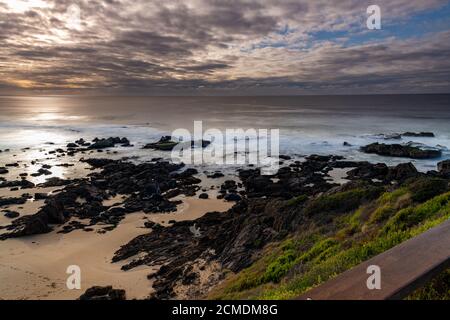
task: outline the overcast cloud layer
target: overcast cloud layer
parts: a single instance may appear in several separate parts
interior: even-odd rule
[[[238,0],[202,0],[156,1],[116,0],[90,1],[0,0],[0,94],[19,92],[70,92],[74,93],[111,92],[138,94],[275,94],[330,93],[401,93],[450,92],[450,3],[443,0],[380,0],[368,2],[359,0],[326,1],[322,0],[268,0],[260,1]],[[366,7],[371,4],[378,4],[382,11],[382,30],[367,30],[366,25]]]

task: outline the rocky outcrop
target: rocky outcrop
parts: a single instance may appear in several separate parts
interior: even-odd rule
[[[14,238],[33,235],[38,234],[49,233],[52,229],[49,225],[49,220],[47,214],[41,211],[36,214],[29,216],[24,216],[13,221],[11,225],[10,225],[5,228],[8,232],[0,235],[0,240],[5,240],[9,238]]]
[[[369,145],[361,147],[361,151],[372,154],[376,154],[384,156],[397,157],[405,157],[415,159],[428,159],[437,158],[441,157],[442,153],[440,150],[426,149],[422,149],[418,147],[396,144],[386,144],[374,143]]]
[[[438,166],[438,171],[442,174],[446,175],[450,175],[450,160],[446,160],[438,163],[437,168]]]
[[[415,133],[417,132],[404,132],[406,133],[402,133],[401,136],[408,137],[435,137],[435,134],[431,132],[421,132]]]
[[[163,136],[158,142],[146,144],[143,148],[144,149],[152,149],[164,151],[170,151],[174,149],[177,144],[178,146],[178,142],[176,142],[172,141],[172,137],[170,136]]]
[[[13,188],[17,187],[23,189],[27,189],[34,188],[35,186],[35,184],[25,179],[21,179],[23,180],[6,181],[0,182],[0,188]]]
[[[374,179],[379,180],[380,183],[389,183],[393,181],[401,181],[418,176],[420,174],[412,163],[406,163],[400,164],[394,167],[389,167],[383,163],[373,164],[366,162],[354,163],[355,168],[347,172],[347,179],[354,180],[369,180],[374,181]]]
[[[16,205],[20,205],[26,203],[26,202],[31,196],[27,194],[24,195],[20,197],[16,197],[2,198],[0,196],[0,207],[3,206]]]
[[[177,142],[173,141],[171,136],[163,136],[158,142],[146,144],[143,148],[144,149],[153,149],[163,151],[172,151],[177,145],[182,144],[184,143],[182,142]],[[199,146],[199,147],[204,148],[208,147],[211,143],[210,141],[204,140],[198,140],[200,141],[195,141],[185,142],[187,148],[191,147],[191,148]]]
[[[79,300],[89,300],[93,301],[106,300],[113,300],[111,301],[118,300],[126,300],[126,294],[125,290],[121,289],[115,289],[114,290],[112,286],[107,286],[103,287],[99,286],[95,286],[86,290],[84,294],[80,296]]]
[[[99,139],[97,138],[93,140],[93,144],[92,144],[87,148],[90,149],[102,149],[111,148],[115,146],[116,144],[120,144],[122,146],[130,146],[130,142],[127,138],[111,137],[110,138],[104,139]]]
[[[347,172],[348,179],[362,179],[364,180],[369,179],[373,179],[384,180],[389,170],[387,165],[383,163],[373,164],[367,162],[361,163],[355,164],[356,168],[353,169]]]
[[[386,180],[389,181],[394,180],[399,181],[403,181],[407,179],[416,177],[420,174],[419,173],[413,164],[409,162],[410,163],[406,163],[400,164],[394,167],[389,168],[389,171],[386,177]]]
[[[194,195],[200,188],[196,185],[202,181],[192,176],[198,173],[196,169],[190,169],[180,172],[184,165],[161,161],[153,163],[145,163],[137,165],[127,162],[100,159],[92,160],[88,159],[84,161],[102,169],[100,172],[92,173],[88,179],[71,181],[54,181],[66,186],[61,192],[50,196],[45,200],[45,204],[38,213],[17,219],[10,225],[6,227],[7,233],[2,235],[2,240],[34,234],[45,233],[51,230],[50,225],[63,225],[72,217],[77,217],[83,219],[89,219],[89,224],[71,224],[64,227],[64,233],[69,232],[78,228],[85,229],[97,224],[108,225],[101,230],[106,232],[115,228],[126,215],[133,212],[142,211],[146,213],[162,213],[175,211],[180,201],[170,201],[172,197],[181,194]],[[113,206],[109,207],[103,205],[103,201],[117,194],[128,195],[120,207]],[[23,202],[27,199],[17,199],[0,199],[6,204],[19,201]]]
[[[151,276],[155,279],[153,287],[155,291],[153,298],[162,299],[174,298],[175,294],[173,290],[176,284],[184,280],[194,264],[200,259],[208,261],[215,260],[219,261],[224,267],[237,272],[252,264],[252,255],[263,247],[267,243],[274,240],[279,236],[283,229],[288,227],[292,217],[288,214],[282,214],[278,211],[280,202],[276,200],[271,201],[256,199],[249,203],[244,200],[237,204],[226,214],[217,212],[208,213],[194,222],[188,221],[178,222],[169,227],[157,229],[148,234],[137,237],[117,251],[113,259],[116,262],[133,257],[131,261],[121,268],[127,271],[140,265],[157,265],[164,264],[157,273]],[[195,237],[190,230],[194,223],[199,235]]]
[[[10,219],[14,219],[20,216],[20,214],[18,212],[12,211],[7,210],[4,214],[5,217]]]

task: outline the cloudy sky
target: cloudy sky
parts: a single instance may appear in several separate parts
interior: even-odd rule
[[[162,94],[248,94],[419,93],[450,92],[450,1],[442,0],[328,0],[172,0],[97,0],[68,1],[64,0],[0,0],[0,94],[21,93],[100,93]],[[382,30],[368,30],[366,9],[372,3],[381,7]]]

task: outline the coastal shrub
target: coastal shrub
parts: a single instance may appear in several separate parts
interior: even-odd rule
[[[325,260],[311,260],[304,268],[305,272],[298,276],[291,281],[275,289],[268,290],[262,294],[259,298],[266,299],[285,299],[294,297],[323,282],[328,280],[360,263],[432,228],[450,218],[450,192],[442,195],[438,196],[419,206],[401,210],[411,212],[414,216],[415,224],[396,229],[390,229],[388,232],[384,229],[372,240],[359,243],[349,249],[337,251]]]
[[[411,207],[403,209],[396,213],[386,224],[382,230],[383,233],[387,233],[398,230],[404,230],[421,222],[428,218],[435,216],[440,216],[450,212],[450,193],[445,193],[434,198],[426,202],[415,207]]]
[[[261,282],[279,282],[282,277],[291,269],[296,258],[295,251],[291,249],[287,249],[289,250],[284,251],[282,255],[278,257],[275,261],[269,264],[263,277]]]
[[[386,204],[382,206],[377,208],[372,214],[370,218],[370,223],[379,223],[384,221],[389,218],[389,217],[395,213],[395,209],[392,205],[388,204]]]
[[[423,202],[428,200],[434,197],[447,191],[448,189],[448,181],[440,178],[421,178],[411,183],[408,187],[412,194],[412,200],[419,202]]]
[[[292,281],[275,289],[266,291],[258,298],[265,299],[289,299],[301,294],[309,289],[326,281],[370,258],[387,250],[415,236],[416,232],[394,232],[385,237],[379,238],[371,242],[340,252],[326,260],[319,263],[310,265],[307,271],[296,278]],[[428,225],[429,228],[433,227],[443,221],[440,220]]]
[[[408,296],[405,300],[450,300],[450,268],[449,268],[433,279],[424,287],[417,290]]]
[[[327,212],[339,212],[344,213],[358,208],[362,203],[362,202],[374,199],[378,197],[382,191],[382,188],[376,187],[371,187],[364,188],[359,188],[351,190],[330,195],[324,195],[314,200],[306,206],[305,213],[310,216],[320,213]]]
[[[401,187],[403,188],[399,188],[391,192],[386,192],[381,195],[378,201],[379,204],[382,204],[393,203],[399,199],[401,197],[407,194],[410,191],[405,187]]]
[[[317,243],[309,250],[299,257],[298,262],[306,263],[313,260],[319,261],[324,260],[330,252],[330,250],[328,249],[338,246],[339,244],[337,241],[331,238],[328,238]]]
[[[392,216],[401,209],[402,209],[411,205],[411,200],[410,191],[406,188],[402,187],[391,192],[384,192],[376,202],[375,210],[370,214],[369,223],[372,224],[379,224],[385,221]]]
[[[308,196],[304,195],[300,195],[300,196],[295,197],[287,201],[287,205],[290,206],[296,206],[302,204],[308,200]]]
[[[276,260],[269,264],[263,277],[261,282],[265,283],[268,282],[279,282],[281,278],[285,276],[294,265],[303,264],[313,260],[318,261],[324,260],[330,256],[335,252],[339,245],[337,241],[330,238],[318,242],[310,249],[300,256],[297,256],[296,251],[292,246],[283,248],[283,254],[277,257]]]
[[[361,223],[362,215],[365,209],[364,207],[361,207],[352,214],[345,217],[344,218],[345,224],[336,234],[336,238],[343,240],[353,235],[361,230]]]
[[[384,193],[375,201],[365,204],[352,213],[338,217],[333,221],[334,226],[340,226],[339,229],[317,228],[307,237],[299,238],[295,236],[288,241],[282,243],[270,258],[266,255],[251,266],[253,273],[244,272],[247,280],[233,283],[227,285],[227,290],[222,291],[221,298],[284,299],[289,299],[299,295],[310,289],[367,260],[387,250],[436,226],[450,218],[450,192],[439,195],[423,203],[415,205],[411,202],[402,199],[410,199],[411,192],[407,186],[391,192]],[[383,216],[383,211],[388,209],[387,217],[382,219],[380,223],[372,225],[368,230],[363,229],[363,216],[369,209],[373,213],[380,209],[379,216]],[[435,287],[421,293],[421,297],[426,295],[433,297],[438,295],[442,296],[440,288]],[[346,232],[350,235],[345,238],[337,236]],[[230,288],[238,291],[230,294]],[[324,239],[324,232],[329,234]],[[258,269],[255,273],[255,265]]]
[[[229,283],[224,291],[227,295],[250,289],[267,282],[271,281],[277,277],[270,279],[266,276],[268,265],[272,264],[276,261],[282,262],[282,256],[288,256],[289,253],[293,251],[295,247],[301,244],[298,242],[294,243],[293,239],[289,238],[278,244],[272,245],[265,249],[265,253],[262,258],[258,260],[249,267],[245,269],[235,276]],[[278,272],[274,270],[275,273]]]

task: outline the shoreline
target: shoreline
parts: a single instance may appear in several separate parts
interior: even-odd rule
[[[0,257],[0,299],[76,299],[87,289],[93,286],[112,286],[126,291],[128,299],[144,299],[150,297],[159,299],[205,297],[228,277],[224,269],[236,273],[249,266],[260,254],[264,245],[276,242],[282,229],[293,222],[279,217],[277,212],[285,205],[282,200],[292,203],[300,195],[312,199],[362,180],[375,188],[414,177],[427,177],[430,173],[424,174],[417,171],[412,164],[402,164],[395,167],[359,161],[350,161],[341,156],[326,156],[312,155],[299,158],[283,156],[283,166],[274,177],[261,176],[257,168],[249,168],[211,178],[208,173],[191,168],[172,164],[160,159],[147,163],[133,163],[120,160],[122,153],[113,146],[110,152],[87,152],[91,157],[84,160],[86,152],[70,147],[54,159],[33,159],[31,167],[20,160],[3,177],[5,181],[23,180],[17,187],[0,188],[0,200],[10,198],[24,203],[5,205],[0,209],[19,212],[21,217],[13,219],[0,216]],[[65,289],[66,269],[70,265],[79,265],[82,270],[82,290],[69,290]],[[66,170],[61,179],[54,179],[54,173],[31,177],[30,173],[40,168],[51,171],[59,163]],[[46,225],[36,229],[33,220],[46,218]],[[33,180],[37,185],[23,187],[23,182]],[[254,225],[248,214],[262,220]],[[181,275],[174,278],[171,272],[181,270]],[[255,247],[238,242],[260,243]],[[277,222],[280,226],[266,225],[270,221]],[[267,207],[262,211],[253,211],[262,205]],[[61,211],[55,217],[54,210]],[[72,153],[68,159],[65,153]],[[24,169],[28,175],[22,175]]]
[[[231,205],[220,200],[211,199],[207,200],[191,198],[185,198],[183,204],[177,212],[170,214],[158,214],[148,215],[139,212],[130,214],[121,222],[117,228],[106,234],[76,230],[68,234],[58,234],[56,230],[48,234],[32,236],[0,242],[0,298],[17,300],[28,299],[43,299],[56,300],[76,299],[87,289],[94,286],[104,286],[111,285],[115,288],[126,290],[128,299],[145,299],[150,295],[152,282],[146,278],[156,270],[143,266],[126,272],[119,269],[127,262],[117,263],[110,262],[114,254],[122,245],[140,235],[147,233],[148,229],[144,227],[144,222],[151,221],[168,226],[171,219],[175,221],[194,220],[211,211],[227,211]],[[68,290],[65,286],[65,282],[68,276],[65,272],[69,265],[79,265],[82,271],[82,290]]]

